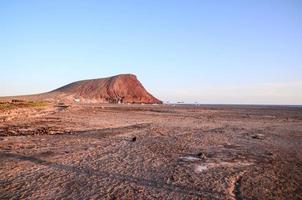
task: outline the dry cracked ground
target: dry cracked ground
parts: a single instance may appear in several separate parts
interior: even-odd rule
[[[94,105],[72,105],[68,107],[51,105],[46,108],[26,108],[1,111],[0,134],[0,199],[145,199],[292,199],[302,199],[302,108],[297,107],[231,106],[117,105]]]

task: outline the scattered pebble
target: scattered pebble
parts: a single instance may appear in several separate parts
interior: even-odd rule
[[[196,156],[202,159],[206,159],[206,155],[204,153],[200,152],[201,153],[197,153]]]
[[[255,139],[263,139],[264,137],[264,135],[262,134],[255,134],[257,135],[252,135],[252,138]]]

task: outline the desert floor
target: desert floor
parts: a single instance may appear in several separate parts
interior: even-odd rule
[[[68,107],[50,105],[46,107],[31,107],[4,109],[0,113],[0,199],[145,199],[302,199],[302,108],[296,107],[242,106],[220,106],[152,105],[124,105],[94,104],[92,105],[72,105]]]

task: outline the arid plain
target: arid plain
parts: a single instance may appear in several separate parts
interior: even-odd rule
[[[302,108],[296,107],[262,106],[180,105],[85,104],[81,103],[61,104],[43,102],[19,103],[1,103],[0,109],[0,199],[238,199],[302,199]]]

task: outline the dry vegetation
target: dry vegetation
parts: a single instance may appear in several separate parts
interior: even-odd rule
[[[0,111],[4,111],[16,109],[25,108],[31,108],[42,109],[48,106],[50,104],[44,101],[28,101],[14,100],[10,102],[1,102],[0,100]]]

